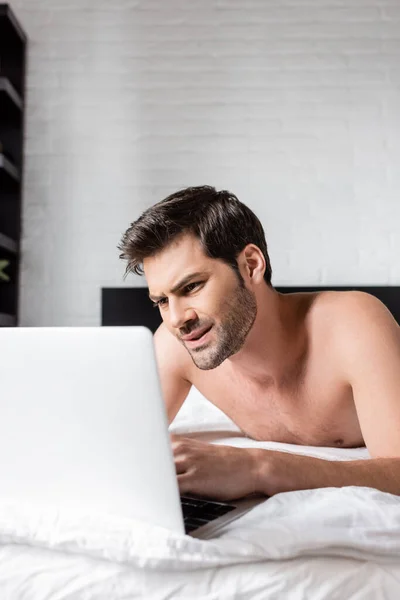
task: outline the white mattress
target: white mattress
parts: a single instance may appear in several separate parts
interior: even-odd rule
[[[362,599],[369,598],[397,598],[400,590],[400,498],[368,488],[347,487],[300,491],[277,495],[256,507],[240,519],[227,525],[215,540],[204,541],[181,535],[173,535],[166,530],[130,520],[100,516],[57,512],[53,507],[39,513],[30,506],[11,506],[0,502],[0,599],[24,600],[101,599],[107,600],[189,598],[215,599],[330,598]],[[170,429],[176,433],[186,433],[218,443],[260,446],[342,460],[369,457],[365,449],[343,450],[301,447],[268,443],[260,444],[243,437],[233,423],[208,403],[194,389]]]

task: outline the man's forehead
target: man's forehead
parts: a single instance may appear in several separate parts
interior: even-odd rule
[[[183,236],[178,239],[174,240],[162,249],[147,257],[143,261],[143,266],[146,276],[156,277],[158,279],[165,274],[170,278],[174,276],[175,271],[179,276],[191,270],[198,270],[203,269],[205,264],[211,260],[205,253],[200,241],[193,236]]]

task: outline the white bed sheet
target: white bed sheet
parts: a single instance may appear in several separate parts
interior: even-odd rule
[[[400,498],[368,488],[349,487],[301,491],[278,495],[266,501],[238,520],[226,526],[215,539],[207,541],[171,534],[165,530],[129,520],[93,515],[62,513],[51,507],[39,513],[30,506],[11,506],[0,502],[0,598],[6,600],[61,600],[103,598],[109,600],[187,598],[215,599],[326,598],[398,598],[400,590]],[[172,426],[171,431],[197,436],[214,442],[238,445],[261,445],[242,436],[237,427],[193,390]],[[365,449],[339,450],[263,443],[264,447],[342,460],[369,457]]]

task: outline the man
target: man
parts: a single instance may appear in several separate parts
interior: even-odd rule
[[[122,258],[127,260],[127,270],[146,275],[151,299],[162,315],[163,322],[155,334],[156,353],[169,420],[173,420],[193,384],[209,401],[227,414],[250,438],[297,444],[344,447],[367,446],[372,459],[357,461],[330,461],[281,452],[216,445],[173,435],[173,447],[180,492],[229,501],[256,492],[272,495],[283,491],[349,485],[368,486],[400,495],[400,328],[384,305],[373,296],[360,292],[334,292],[279,294],[271,284],[271,268],[262,225],[254,213],[231,193],[203,186],[181,190],[146,210],[126,231],[119,247]]]

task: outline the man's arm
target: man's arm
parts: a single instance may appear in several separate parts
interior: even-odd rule
[[[258,468],[255,477],[255,489],[259,492],[269,496],[280,492],[328,487],[361,486],[371,487],[400,496],[400,458],[378,458],[366,460],[350,461],[331,461],[287,453],[258,450],[259,455],[253,459],[257,462]]]
[[[283,452],[260,449],[235,447],[212,444],[175,435],[172,439],[172,443],[179,486],[181,494],[192,494],[224,501],[234,500],[252,493],[260,493],[269,496],[282,492],[327,487],[362,486],[371,487],[400,496],[400,458],[382,458],[354,461],[330,461]]]
[[[191,385],[190,381],[186,377],[187,352],[162,323],[155,333],[154,338],[155,349],[162,390],[168,417],[168,423],[172,422],[190,391]]]
[[[400,328],[387,308],[377,298],[361,292],[353,292],[342,310],[343,315],[340,323],[341,331],[341,340],[337,342],[342,362],[342,369],[353,390],[354,400],[364,440],[372,458],[383,457],[400,457]]]

